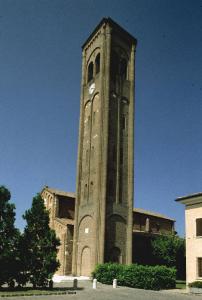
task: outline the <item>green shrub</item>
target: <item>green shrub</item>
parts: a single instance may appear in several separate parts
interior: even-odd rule
[[[193,282],[188,284],[189,288],[190,287],[202,288],[202,281],[195,281]]]
[[[114,278],[116,278],[119,286],[126,286],[135,288],[155,290],[174,288],[175,286],[176,275],[176,271],[174,268],[170,268],[163,266],[144,266],[135,264],[129,265],[114,264],[110,263],[105,264],[101,264],[97,265],[93,273],[92,272],[93,278],[95,278],[100,282],[106,284],[112,284]]]

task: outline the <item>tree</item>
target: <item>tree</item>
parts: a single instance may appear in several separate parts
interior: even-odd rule
[[[33,198],[32,205],[31,209],[27,210],[23,216],[27,223],[24,232],[23,237],[23,241],[21,244],[22,249],[20,250],[24,252],[23,261],[23,265],[27,267],[24,271],[28,276],[30,281],[33,285],[33,287],[40,286],[46,286],[59,266],[59,262],[57,259],[57,253],[60,242],[56,235],[54,230],[50,229],[49,224],[49,212],[45,208],[43,200],[40,194],[37,194],[37,196]]]
[[[7,282],[9,286],[13,286],[16,275],[18,271],[18,254],[17,256],[18,251],[17,246],[18,248],[18,242],[20,234],[19,230],[15,228],[14,221],[15,223],[15,204],[9,203],[11,196],[10,192],[5,186],[0,186],[0,286]]]
[[[165,265],[169,267],[176,267],[177,271],[177,277],[181,279],[185,278],[185,239],[173,234],[171,235],[165,235],[159,236],[152,240],[151,244],[152,246],[152,252],[156,259],[158,264],[163,265]]]

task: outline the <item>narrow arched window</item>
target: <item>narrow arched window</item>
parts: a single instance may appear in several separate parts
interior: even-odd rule
[[[91,181],[90,186],[90,194],[92,197],[93,191],[93,181]]]
[[[87,200],[88,190],[88,186],[89,185],[85,184],[84,189],[84,199]]]
[[[93,78],[93,62],[91,62],[88,67],[88,82],[92,80]]]
[[[97,75],[100,71],[100,54],[97,54],[95,61],[95,72]]]

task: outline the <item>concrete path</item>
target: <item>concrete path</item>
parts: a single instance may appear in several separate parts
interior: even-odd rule
[[[124,287],[118,287],[117,289],[113,289],[112,286],[107,285],[103,285],[98,283],[96,290],[92,289],[92,281],[78,281],[78,289],[76,290],[76,294],[57,295],[45,296],[10,297],[5,299],[16,300],[67,300],[121,300],[125,299],[132,300],[202,300],[202,295],[195,295],[185,294],[183,290],[182,291],[178,290],[162,291],[151,291],[145,290],[135,289]],[[59,286],[63,287],[72,288],[72,282],[68,282],[55,284],[54,286],[59,287]]]

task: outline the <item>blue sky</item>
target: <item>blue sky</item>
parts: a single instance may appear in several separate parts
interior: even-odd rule
[[[202,0],[189,1],[185,0],[101,0],[0,0],[0,183],[5,185],[12,191],[12,200],[16,205],[17,218],[16,225],[22,229],[24,225],[21,215],[31,206],[32,197],[46,185],[67,191],[75,191],[80,95],[81,65],[81,46],[102,18],[109,16],[138,39],[136,56],[135,125],[135,206],[165,214],[177,220],[176,228],[180,235],[184,235],[184,207],[173,200],[180,196],[202,191],[202,40]]]

